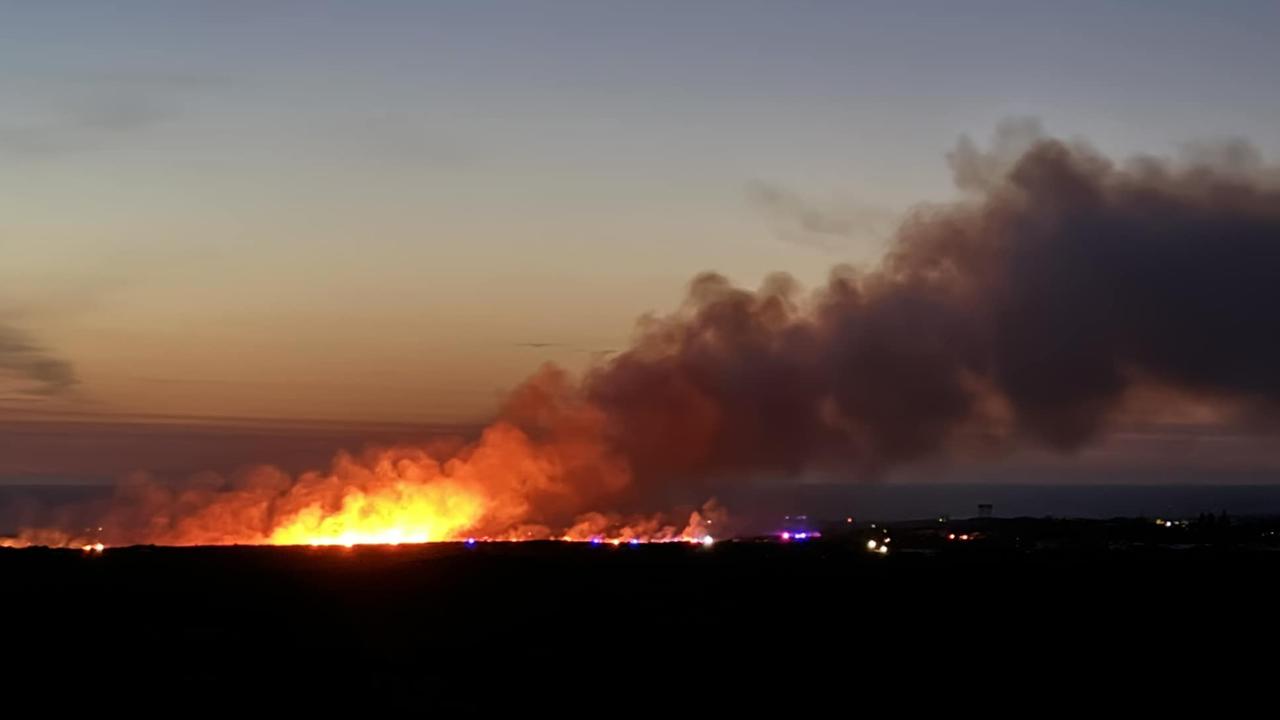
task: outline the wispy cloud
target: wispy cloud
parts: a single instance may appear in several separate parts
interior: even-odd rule
[[[775,235],[784,242],[830,251],[846,250],[855,244],[887,241],[899,221],[899,214],[886,208],[856,203],[815,203],[791,191],[774,184],[762,181],[752,181],[746,186],[746,196],[749,204],[764,214]]]
[[[55,355],[45,348],[33,342],[26,334],[11,326],[0,325],[0,401],[28,401],[65,395],[78,383],[71,363]]]
[[[222,78],[197,74],[161,73],[91,72],[45,78],[34,88],[18,88],[5,108],[0,111],[0,155],[14,159],[37,160],[86,151],[164,124],[179,116],[192,99],[223,83]]]

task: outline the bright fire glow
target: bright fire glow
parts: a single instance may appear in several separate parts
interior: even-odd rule
[[[476,523],[483,511],[483,502],[480,497],[440,484],[416,486],[408,483],[398,483],[369,492],[353,492],[345,495],[338,509],[329,512],[319,504],[306,506],[270,534],[268,544],[287,545],[333,545],[426,543],[438,540],[459,540],[466,537],[465,531]]]
[[[181,483],[142,479],[121,484],[107,514],[92,524],[99,531],[86,535],[54,529],[26,529],[15,539],[0,538],[1,545],[22,547],[36,545],[103,551],[98,538],[113,545],[281,545],[344,547],[442,542],[560,540],[617,546],[659,542],[714,543],[708,529],[724,526],[725,512],[712,500],[694,511],[641,515],[588,511],[593,507],[606,506],[633,482],[628,462],[605,441],[603,415],[564,392],[563,377],[538,376],[512,397],[507,412],[540,431],[532,434],[513,422],[499,421],[486,428],[474,442],[456,438],[417,445],[370,449],[358,455],[340,452],[328,469],[294,476],[272,466],[255,467],[227,478],[206,473]]]

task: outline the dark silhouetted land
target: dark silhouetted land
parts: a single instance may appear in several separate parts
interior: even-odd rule
[[[182,693],[256,693],[324,699],[315,692],[361,695],[421,708],[423,701],[446,716],[540,707],[566,710],[597,695],[634,697],[664,708],[692,696],[717,706],[749,704],[759,695],[813,701],[845,696],[853,703],[913,702],[910,688],[928,685],[930,703],[1025,692],[1042,684],[1066,688],[1085,672],[1092,687],[1133,680],[1137,671],[1217,672],[1246,657],[1230,648],[1271,646],[1280,557],[1272,531],[1261,521],[1163,527],[1151,520],[1078,523],[1033,520],[935,521],[831,531],[819,542],[734,541],[707,548],[679,545],[620,547],[543,543],[334,548],[293,547],[121,548],[96,553],[44,549],[0,550],[0,574],[7,588],[5,664],[29,677],[75,677],[77,682],[139,683]],[[867,540],[891,536],[888,555],[867,551]],[[1242,683],[1264,666],[1232,669]],[[971,536],[969,541],[947,540],[952,531]]]

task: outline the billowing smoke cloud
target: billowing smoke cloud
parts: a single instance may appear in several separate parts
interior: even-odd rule
[[[1280,398],[1280,196],[1273,173],[1245,149],[1229,147],[1224,165],[1203,153],[1184,163],[1142,157],[1120,165],[1083,146],[1045,138],[1034,121],[1003,124],[989,152],[964,139],[949,158],[965,200],[951,205],[920,208],[903,224],[884,260],[869,272],[837,267],[826,286],[806,297],[787,275],[773,276],[756,292],[739,289],[715,273],[696,277],[680,312],[644,322],[634,347],[587,377],[585,392],[610,417],[614,436],[641,476],[716,477],[736,473],[791,473],[819,465],[870,471],[945,450],[961,431],[978,430],[1001,443],[1034,442],[1069,451],[1097,436],[1134,386],[1153,383],[1272,409]]]
[[[389,537],[457,537],[478,531],[494,537],[674,535],[684,519],[617,513],[680,490],[708,498],[725,484],[756,476],[787,477],[822,468],[852,479],[873,476],[901,463],[941,455],[974,443],[995,452],[1031,443],[1069,452],[1100,436],[1136,389],[1147,398],[1185,394],[1221,399],[1257,413],[1274,414],[1280,399],[1280,195],[1274,172],[1242,146],[1193,154],[1183,163],[1146,157],[1118,164],[1083,145],[1046,138],[1033,123],[1003,125],[988,152],[965,139],[949,158],[964,199],[952,204],[919,208],[903,223],[884,259],[873,269],[835,268],[825,286],[806,293],[788,275],[773,275],[756,291],[740,289],[714,272],[697,276],[677,312],[641,320],[632,347],[605,360],[577,383],[553,367],[542,370],[512,394],[498,421],[477,440],[340,457],[330,471],[293,478],[265,469],[231,481],[216,478],[179,490],[134,485],[112,511],[130,538],[172,542],[298,542]],[[684,534],[704,532],[709,511],[689,517]]]
[[[57,395],[66,392],[77,383],[71,363],[53,355],[49,351],[33,342],[23,333],[15,328],[0,323],[0,399],[7,395],[36,397]]]

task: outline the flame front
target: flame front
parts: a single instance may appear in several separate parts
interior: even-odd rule
[[[270,533],[268,543],[282,545],[336,545],[420,543],[460,539],[481,520],[485,504],[482,498],[457,487],[442,483],[421,485],[405,482],[398,483],[369,492],[354,490],[344,495],[338,509],[330,513],[318,504],[309,505]]]
[[[339,453],[328,470],[292,476],[270,465],[249,469],[228,478],[205,472],[177,485],[139,477],[120,484],[105,516],[94,513],[81,532],[36,528],[2,544],[89,547],[140,544],[175,545],[225,545],[236,544],[342,546],[482,540],[562,540],[596,542],[704,541],[710,534],[714,505],[693,513],[685,524],[660,515],[640,517],[587,511],[611,501],[632,482],[629,463],[607,442],[603,415],[574,395],[561,374],[545,373],[535,377],[513,395],[502,419],[487,427],[474,442],[438,441],[421,445],[371,449],[359,455]]]

